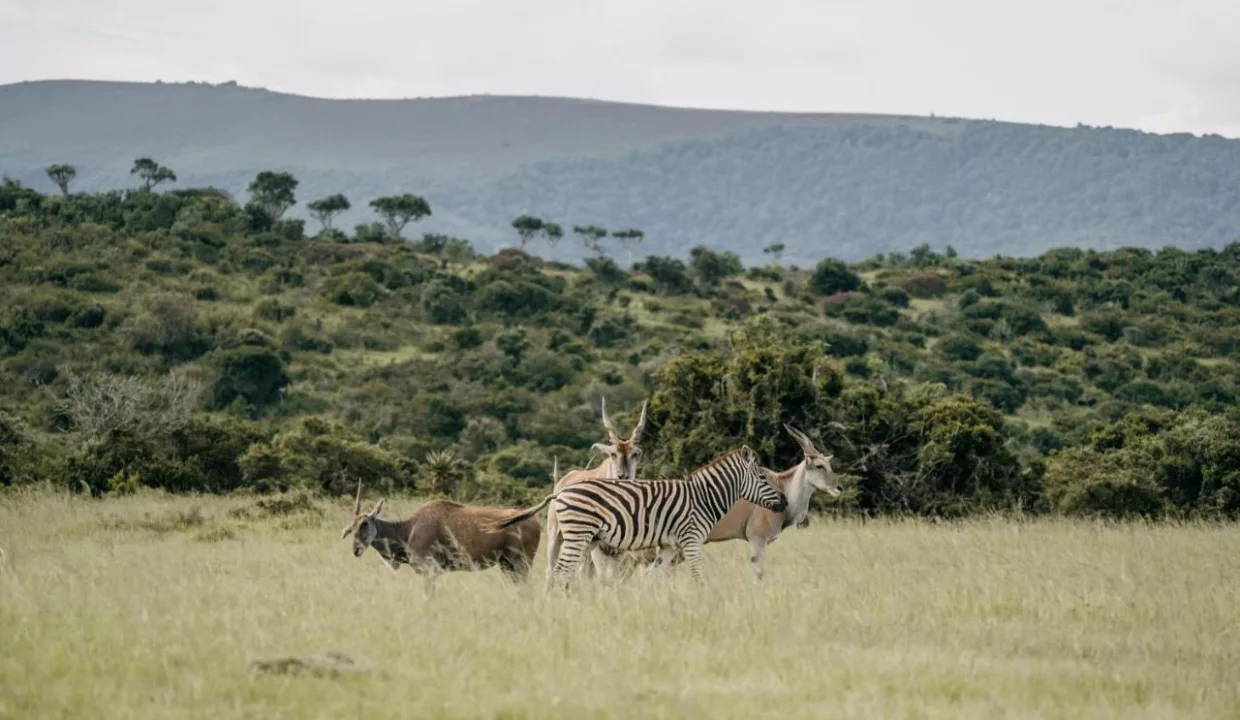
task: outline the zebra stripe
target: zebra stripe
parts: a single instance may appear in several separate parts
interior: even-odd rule
[[[701,549],[711,530],[739,498],[779,512],[787,505],[786,497],[773,486],[759,467],[757,453],[746,445],[677,480],[636,480],[590,479],[565,488],[549,499],[563,542],[554,569],[555,583],[560,584],[575,571],[587,552],[596,546],[622,552],[659,546],[669,557],[677,552],[681,554],[695,579],[701,579]]]

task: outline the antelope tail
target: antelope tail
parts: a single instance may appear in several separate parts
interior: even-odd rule
[[[534,516],[550,503],[556,497],[556,493],[551,493],[538,504],[498,523],[496,528],[501,529],[507,528]]]

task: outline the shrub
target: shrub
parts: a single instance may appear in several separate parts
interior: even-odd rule
[[[946,281],[938,274],[927,274],[912,275],[900,282],[900,287],[910,295],[920,298],[930,298],[939,297],[946,293],[947,287]]]
[[[824,259],[817,265],[809,283],[810,290],[821,296],[825,296],[856,291],[860,289],[862,285],[860,277],[853,272],[842,262],[832,259]]]
[[[951,360],[965,362],[973,362],[982,354],[982,350],[978,343],[964,335],[950,335],[939,340],[934,347],[935,352]]]
[[[326,295],[334,302],[340,305],[366,308],[370,307],[384,295],[384,290],[369,274],[362,272],[353,272],[330,279],[326,285],[325,290]]]
[[[282,396],[283,389],[291,381],[285,371],[284,362],[278,354],[266,348],[242,347],[219,352],[216,358],[217,377],[214,387],[214,403],[217,408],[227,407],[235,401],[240,400],[249,405],[259,408],[279,401]]]
[[[197,313],[192,304],[183,296],[165,293],[153,297],[144,313],[126,319],[118,329],[118,333],[137,351],[145,354],[160,353],[171,359],[182,360],[193,359],[210,349],[210,340],[198,327]]]
[[[421,292],[420,303],[423,314],[428,321],[435,324],[457,324],[465,320],[465,314],[460,293],[448,283],[442,280],[432,280],[424,285]]]
[[[910,294],[906,291],[900,288],[888,287],[890,288],[883,288],[878,294],[879,298],[891,305],[905,308],[909,307],[910,301]]]

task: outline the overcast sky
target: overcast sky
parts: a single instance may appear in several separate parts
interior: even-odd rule
[[[574,96],[683,106],[795,111],[853,111],[948,115],[1069,125],[1108,125],[1240,136],[1240,0],[583,0],[213,0],[0,0],[0,83],[49,78],[237,82],[246,85],[327,97],[416,97],[482,93]]]

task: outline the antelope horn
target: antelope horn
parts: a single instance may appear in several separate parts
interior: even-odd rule
[[[812,441],[809,437],[799,430],[784,422],[784,426],[787,431],[798,443],[805,454],[817,454],[818,452]]]
[[[356,497],[354,514],[355,516],[361,514],[362,485],[362,479],[359,477]]]
[[[639,442],[647,421],[647,417],[648,401],[643,401],[640,416],[638,422],[634,428],[630,439],[631,443],[636,444]]]
[[[609,435],[610,441],[614,444],[621,441],[620,436],[613,423],[608,415],[606,410],[605,397],[601,397],[601,414],[602,422]]]
[[[558,455],[553,457],[553,471],[552,475],[553,479],[553,486],[557,483],[559,479],[558,462]]]

